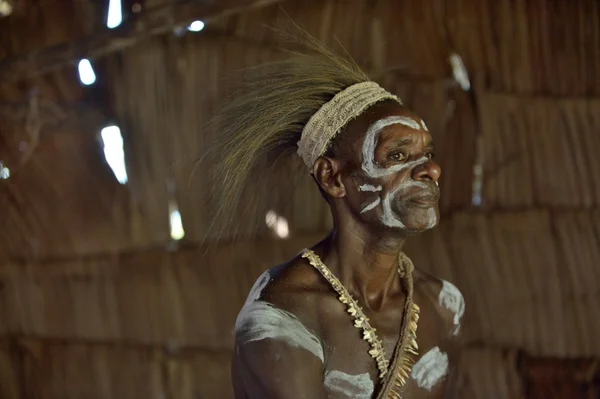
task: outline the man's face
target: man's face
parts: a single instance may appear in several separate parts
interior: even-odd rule
[[[353,213],[370,225],[402,231],[409,234],[420,232],[434,227],[439,222],[439,193],[438,182],[441,172],[439,165],[433,159],[433,145],[431,136],[424,122],[412,112],[394,103],[384,103],[374,107],[351,123],[344,133],[349,141],[344,140],[349,146],[346,166],[342,177],[346,191],[346,198]]]

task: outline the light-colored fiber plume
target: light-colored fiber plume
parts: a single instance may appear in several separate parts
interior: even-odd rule
[[[211,200],[217,211],[211,230],[214,239],[235,237],[257,229],[266,209],[278,203],[280,208],[292,199],[295,179],[300,175],[309,175],[296,152],[303,127],[314,113],[336,94],[351,85],[369,80],[367,76],[350,57],[337,54],[307,33],[295,26],[285,35],[290,42],[305,50],[289,52],[290,58],[243,70],[241,86],[233,92],[209,126],[215,133],[215,141],[203,157],[202,164],[212,170],[214,192]]]

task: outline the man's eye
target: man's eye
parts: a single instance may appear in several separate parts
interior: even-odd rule
[[[400,152],[398,152],[390,154],[389,159],[393,160],[394,161],[402,161],[405,159],[405,155],[404,154]]]
[[[426,154],[427,158],[432,159],[436,158],[435,157],[435,153],[431,152],[429,152]]]

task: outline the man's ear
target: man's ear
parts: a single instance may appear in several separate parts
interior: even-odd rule
[[[313,176],[323,191],[333,198],[343,198],[346,194],[346,190],[342,181],[341,170],[341,162],[337,160],[323,156],[318,158],[313,166]]]

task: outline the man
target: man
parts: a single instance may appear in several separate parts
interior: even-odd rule
[[[450,283],[439,280],[415,269],[402,250],[407,237],[435,227],[439,219],[438,209],[440,168],[433,158],[433,143],[425,123],[392,95],[373,82],[350,60],[338,56],[313,39],[304,37],[316,55],[300,55],[293,59],[260,67],[248,77],[246,90],[237,94],[218,119],[220,139],[216,151],[222,159],[216,174],[225,186],[222,214],[228,215],[255,176],[261,176],[283,157],[293,158],[298,152],[330,207],[335,227],[328,237],[284,264],[270,269],[258,279],[237,319],[232,374],[236,398],[437,398],[452,397],[454,371],[458,360],[464,302],[459,291]]]

